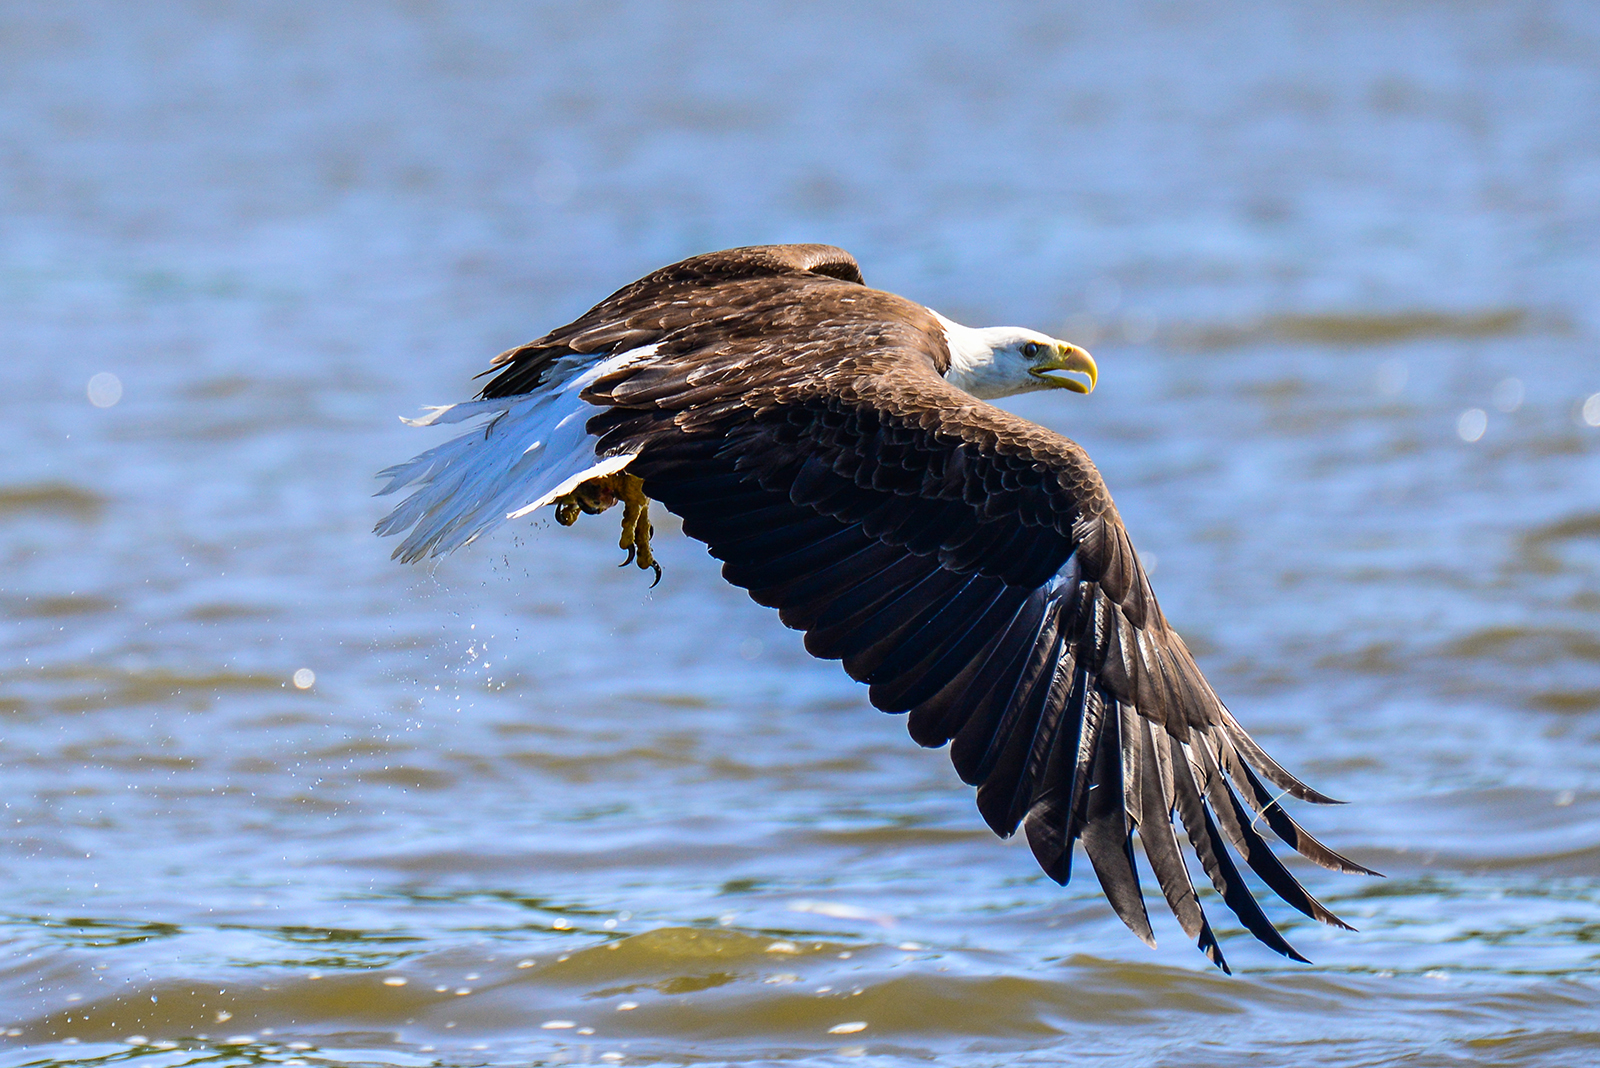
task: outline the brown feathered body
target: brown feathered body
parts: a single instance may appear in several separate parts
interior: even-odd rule
[[[580,389],[593,458],[621,463],[723,563],[723,575],[804,635],[810,654],[840,661],[882,711],[907,714],[911,737],[924,746],[945,746],[989,826],[1004,837],[1022,827],[1043,871],[1064,884],[1079,840],[1115,912],[1142,940],[1153,941],[1136,871],[1135,832],[1164,897],[1186,933],[1219,965],[1227,967],[1190,880],[1178,826],[1215,889],[1253,935],[1279,952],[1302,960],[1260,909],[1230,854],[1230,848],[1280,897],[1310,917],[1345,926],[1302,888],[1257,832],[1259,822],[1312,861],[1341,871],[1368,871],[1309,837],[1277,802],[1282,795],[1328,802],[1269,758],[1228,713],[1163,615],[1099,472],[1076,443],[967,394],[946,380],[952,355],[943,321],[915,302],[865,286],[856,262],[839,248],[799,245],[730,250],[675,263],[621,290],[573,323],[496,358],[482,404],[536,395],[569,367],[600,368]]]

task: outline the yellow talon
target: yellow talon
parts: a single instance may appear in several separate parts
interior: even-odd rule
[[[644,493],[643,480],[626,473],[617,473],[589,480],[555,501],[557,523],[563,526],[571,526],[581,514],[599,514],[621,501],[624,506],[619,547],[628,551],[622,566],[632,563],[642,569],[651,569],[656,573],[652,588],[660,581],[662,570],[654,558],[650,544],[653,528],[648,516],[649,500]]]

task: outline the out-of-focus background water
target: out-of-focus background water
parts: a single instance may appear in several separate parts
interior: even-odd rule
[[[1150,3],[1106,5],[494,3],[0,4],[0,801],[0,1064],[1077,1063],[1112,1065],[1588,1065],[1600,1062],[1600,10],[1587,3]],[[1275,909],[1314,966],[1292,965],[1253,944],[1209,896],[1238,977],[1213,972],[1166,918],[1153,954],[1124,932],[1085,873],[1064,892],[1039,874],[1025,846],[992,839],[941,752],[921,751],[832,664],[818,662],[660,515],[664,582],[618,568],[612,519],[511,527],[429,569],[390,563],[372,473],[441,439],[394,417],[467,396],[490,355],[559,324],[649,268],[710,248],[788,240],[837,242],[857,254],[870,281],[973,323],[1025,323],[1087,344],[1103,370],[1093,397],[1025,397],[1012,407],[1083,442],[1103,469],[1169,612],[1236,713],[1282,761],[1351,805],[1301,814],[1325,840],[1389,875],[1381,881],[1296,869],[1360,934],[1331,931]]]

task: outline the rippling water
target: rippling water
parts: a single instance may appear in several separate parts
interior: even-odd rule
[[[1237,4],[1089,9],[703,5],[26,5],[0,6],[0,441],[0,630],[1,895],[0,1064],[938,1063],[1592,1065],[1600,1047],[1600,427],[1600,251],[1600,19],[1584,4]],[[871,280],[972,322],[1022,322],[1087,343],[1103,369],[1093,398],[1025,398],[1014,408],[1083,442],[1103,468],[1168,610],[1237,714],[1284,763],[1351,805],[1303,813],[1318,834],[1389,878],[1296,871],[1361,933],[1334,932],[1275,910],[1314,966],[1289,965],[1227,927],[1234,979],[1209,969],[1169,919],[1154,954],[1128,936],[1084,876],[1063,892],[1039,874],[1025,846],[991,839],[942,753],[919,750],[834,665],[815,662],[662,517],[662,586],[617,563],[611,522],[509,529],[427,571],[398,567],[373,537],[372,472],[436,441],[393,416],[465,396],[488,355],[565,320],[642,271],[698,250],[770,240],[831,240],[855,251]]]

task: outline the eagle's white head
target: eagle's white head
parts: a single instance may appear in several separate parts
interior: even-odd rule
[[[1084,395],[1092,391],[1097,381],[1097,367],[1089,353],[1079,347],[1041,333],[1017,327],[969,328],[934,313],[944,330],[952,361],[944,377],[952,384],[978,398],[989,400],[1037,390],[1062,387]],[[1088,378],[1087,384],[1072,376],[1054,374],[1059,371],[1080,373]]]

